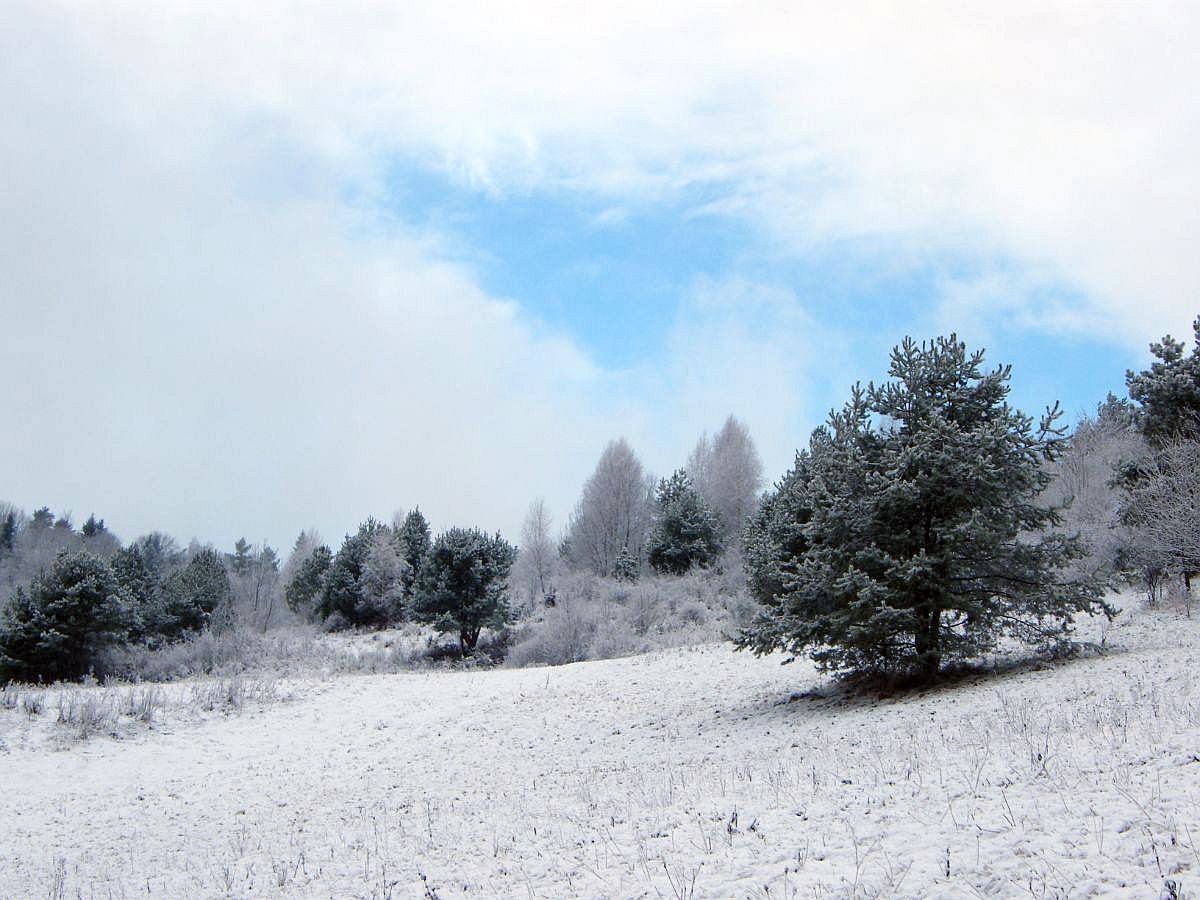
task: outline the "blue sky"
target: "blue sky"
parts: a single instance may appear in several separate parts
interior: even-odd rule
[[[821,410],[842,402],[852,381],[885,378],[889,350],[907,334],[921,340],[954,328],[970,346],[987,348],[989,361],[1014,365],[1012,403],[1033,415],[1058,400],[1069,422],[1092,410],[1111,391],[1124,397],[1124,369],[1144,365],[1147,354],[1124,343],[1086,333],[1019,326],[1000,315],[987,318],[987,328],[942,319],[933,325],[929,314],[946,279],[970,279],[982,273],[982,264],[949,253],[912,268],[890,269],[887,242],[864,246],[852,241],[798,254],[781,253],[752,223],[702,210],[713,196],[689,194],[634,208],[604,206],[593,197],[533,190],[499,194],[474,188],[440,172],[397,165],[388,176],[388,209],[400,218],[446,236],[450,253],[468,264],[491,295],[511,298],[549,326],[566,331],[605,366],[617,369],[640,366],[657,358],[679,311],[679,300],[698,278],[738,277],[791,289],[817,321],[848,336],[853,356],[812,362]],[[1087,300],[1064,284],[1045,290],[1045,301],[1085,307]],[[1008,268],[1018,263],[992,259],[987,270]]]
[[[286,545],[307,526],[335,541],[365,517],[420,505],[436,526],[475,525],[516,534],[530,501],[543,496],[561,528],[606,441],[625,435],[652,472],[668,473],[732,411],[747,422],[772,480],[854,381],[882,378],[893,343],[952,330],[1014,368],[1012,401],[1031,414],[1058,398],[1071,418],[1123,386],[1124,368],[1148,364],[1147,343],[1167,332],[1186,336],[1200,297],[1200,111],[1192,87],[1200,81],[1200,10],[1190,7],[936,5],[853,10],[829,4],[742,8],[667,2],[634,9],[525,2],[473,9],[436,3],[326,5],[170,3],[151,10],[15,0],[0,31],[0,268],[0,354],[21,388],[0,393],[0,500],[103,516],[126,538],[155,529],[229,546],[240,536]]]

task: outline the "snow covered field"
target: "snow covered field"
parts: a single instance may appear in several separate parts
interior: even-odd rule
[[[248,686],[206,686],[168,685],[151,726],[121,714],[120,739],[102,735],[80,742],[55,722],[57,699],[47,692],[40,715],[0,709],[0,895],[7,897],[572,897],[1049,896],[1190,896],[1200,894],[1200,620],[1164,611],[1126,613],[1107,631],[1105,655],[967,680],[954,686],[885,699],[848,699],[801,661],[785,667],[716,645],[557,668],[340,677],[251,685],[239,710],[223,710],[222,694]]]

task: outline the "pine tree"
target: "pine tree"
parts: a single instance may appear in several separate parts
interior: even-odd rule
[[[719,555],[721,548],[718,536],[719,524],[717,518],[693,487],[688,474],[679,469],[669,478],[661,480],[656,491],[654,522],[649,544],[648,562],[656,571],[678,575],[684,574],[694,566],[707,566]]]
[[[109,565],[98,557],[86,552],[63,552],[58,555],[49,570],[36,577],[27,590],[18,589],[0,621],[0,684],[10,680],[26,681],[76,679],[93,670],[103,650],[123,640],[127,630],[128,604]]]
[[[1193,323],[1195,344],[1190,355],[1184,356],[1185,344],[1167,335],[1159,342],[1150,344],[1151,353],[1159,360],[1148,369],[1135,374],[1131,369],[1126,372],[1126,381],[1130,397],[1142,407],[1144,435],[1153,446],[1160,447],[1180,438],[1200,439],[1200,316]]]
[[[626,544],[621,549],[614,562],[612,575],[617,581],[636,582],[640,575],[640,565],[638,559]]]
[[[403,584],[406,599],[411,600],[417,575],[431,544],[431,532],[427,521],[418,507],[407,514],[400,528],[398,537],[404,549],[404,557],[407,567]]]
[[[115,577],[129,603],[129,639],[135,642],[147,641],[160,633],[163,615],[159,605],[160,597],[155,579],[145,561],[139,545],[135,543],[116,552],[110,562]]]
[[[507,579],[516,555],[516,549],[498,534],[491,536],[477,529],[452,528],[437,537],[426,556],[419,574],[412,612],[415,620],[430,625],[442,633],[458,633],[460,652],[465,656],[474,651],[483,627],[499,628],[508,622],[511,615],[506,596]]]
[[[391,529],[372,518],[368,518],[354,535],[348,535],[323,576],[324,586],[316,612],[329,628],[359,627],[377,628],[386,626],[402,617],[402,584],[407,565],[401,556],[401,550]]]
[[[250,568],[253,562],[253,547],[244,537],[240,537],[235,544],[234,552],[229,558],[231,571],[236,575],[242,575]]]
[[[1008,407],[1010,366],[983,372],[983,352],[970,353],[953,335],[919,346],[909,338],[892,352],[889,383],[854,388],[850,402],[812,435],[809,448],[759,512],[747,540],[751,583],[765,611],[739,638],[739,646],[760,653],[776,649],[808,653],[825,668],[911,670],[929,676],[945,662],[978,656],[1006,633],[1039,643],[1067,636],[1074,614],[1110,610],[1101,600],[1100,580],[1089,576],[1065,577],[1065,567],[1086,552],[1077,539],[1051,530],[1060,521],[1058,511],[1037,502],[1050,477],[1041,462],[1058,454],[1063,444],[1055,407],[1035,427],[1032,419]]]
[[[55,518],[52,512],[49,508],[45,506],[34,511],[30,519],[29,526],[31,530],[49,530],[54,526]]]
[[[294,612],[306,617],[315,614],[318,600],[325,588],[325,576],[332,563],[333,557],[331,549],[325,545],[318,545],[301,564],[295,575],[286,587],[285,596],[289,608]]]
[[[15,510],[9,509],[5,515],[0,519],[0,558],[14,551],[17,531],[17,519]]]
[[[207,629],[222,630],[230,626],[234,604],[234,595],[222,555],[212,548],[204,548],[195,553],[187,565],[173,574],[165,583],[163,589],[162,617],[159,627],[162,638],[175,641],[189,633],[198,633]]]

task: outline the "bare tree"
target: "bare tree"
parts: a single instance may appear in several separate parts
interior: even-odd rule
[[[606,445],[594,472],[584,485],[582,495],[570,519],[565,546],[567,558],[578,568],[587,568],[600,575],[611,575],[620,553],[625,549],[640,563],[644,558],[644,547],[650,520],[654,481],[623,437]]]
[[[711,441],[703,434],[689,457],[686,471],[698,493],[719,518],[721,542],[727,546],[736,545],[746,521],[757,507],[759,494],[763,481],[761,461],[747,427],[731,414]]]
[[[1200,570],[1200,520],[1196,513],[1200,500],[1200,441],[1179,441],[1164,445],[1150,461],[1141,466],[1136,478],[1131,480],[1123,518],[1134,531],[1134,549],[1149,570],[1183,575],[1189,598],[1191,578]]]
[[[552,518],[543,498],[537,498],[530,505],[523,523],[518,557],[514,569],[514,582],[524,587],[527,603],[532,607],[551,590],[556,558],[555,548],[551,536]]]
[[[1139,430],[1137,414],[1130,404],[1111,396],[1097,408],[1096,415],[1084,416],[1076,426],[1068,448],[1061,457],[1047,464],[1055,478],[1043,495],[1045,504],[1063,508],[1063,525],[1067,531],[1080,534],[1089,547],[1091,559],[1080,561],[1081,565],[1099,566],[1113,572],[1128,564],[1128,555],[1135,538],[1128,526],[1121,521],[1121,510],[1125,495],[1115,482],[1120,470],[1131,463],[1148,458],[1150,450]]]

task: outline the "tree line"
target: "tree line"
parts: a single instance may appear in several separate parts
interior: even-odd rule
[[[994,364],[953,335],[919,343],[909,338],[893,350],[885,381],[853,386],[847,403],[814,432],[788,472],[763,494],[761,462],[747,427],[731,415],[711,439],[703,434],[682,466],[663,478],[652,477],[623,437],[605,446],[560,536],[543,500],[531,504],[517,546],[475,528],[450,528],[434,537],[419,508],[386,524],[369,517],[334,550],[312,532],[301,532],[285,563],[272,547],[239,540],[231,553],[196,544],[185,548],[158,532],[123,545],[94,514],[77,529],[69,516],[38,508],[31,516],[0,503],[0,589],[9,598],[0,620],[0,681],[70,678],[102,670],[106,651],[127,644],[151,648],[236,628],[267,629],[290,618],[316,622],[328,630],[389,627],[413,621],[454,637],[463,656],[475,650],[485,629],[503,630],[522,611],[554,605],[559,573],[572,570],[618,580],[677,577],[696,569],[742,570],[759,614],[735,642],[753,652],[807,653],[829,670],[907,672],[925,677],[991,650],[1006,635],[1046,646],[1065,642],[1077,615],[1112,612],[1103,597],[1116,578],[1136,576],[1154,600],[1167,578],[1200,571],[1200,543],[1194,511],[1200,492],[1200,317],[1193,350],[1168,336],[1150,346],[1156,361],[1146,371],[1125,373],[1129,400],[1110,396],[1068,435],[1056,404],[1035,420],[1008,405],[1012,368]]]

